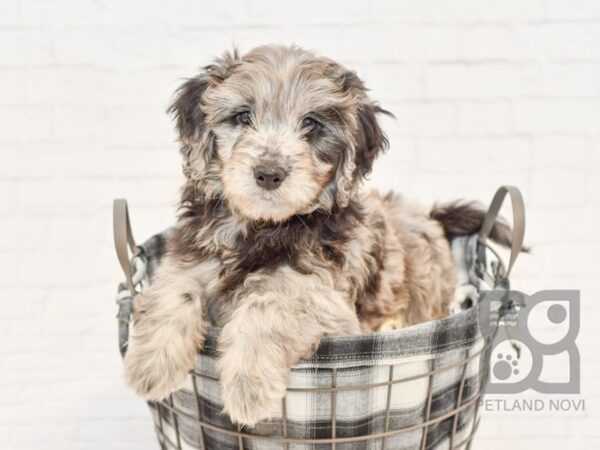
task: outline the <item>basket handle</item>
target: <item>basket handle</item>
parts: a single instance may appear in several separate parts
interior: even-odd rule
[[[514,186],[501,186],[497,191],[493,199],[485,216],[480,230],[478,239],[480,243],[485,244],[495,224],[500,209],[507,194],[509,194],[512,205],[513,217],[512,236],[511,253],[509,263],[506,274],[506,278],[508,278],[516,260],[523,247],[525,228],[525,208],[523,198],[519,189]]]
[[[118,259],[127,281],[128,287],[132,295],[136,295],[135,287],[133,281],[133,275],[130,263],[130,257],[129,250],[133,256],[138,254],[139,250],[133,237],[129,216],[127,201],[124,199],[115,199],[113,202],[113,225],[114,243]]]

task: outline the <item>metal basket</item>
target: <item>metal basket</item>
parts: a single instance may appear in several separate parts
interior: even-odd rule
[[[342,450],[375,449],[449,449],[470,448],[479,423],[479,403],[488,379],[490,352],[495,328],[482,326],[482,306],[488,300],[481,294],[487,287],[508,291],[507,277],[522,241],[519,236],[507,271],[497,255],[480,235],[461,238],[452,245],[460,247],[475,295],[469,308],[445,318],[399,330],[354,336],[324,338],[316,352],[293,368],[289,378],[287,393],[274,417],[248,430],[234,425],[223,412],[216,364],[218,328],[211,328],[185,387],[160,402],[149,403],[161,449],[205,449],[209,450],[334,449]],[[120,285],[118,297],[120,350],[125,355],[132,307],[132,292],[143,290],[152,280],[152,275],[163,253],[168,232],[156,236],[137,248],[129,231],[126,204],[115,202],[115,223],[115,240],[128,281]],[[490,208],[494,221],[503,198],[499,191]],[[125,241],[135,254],[130,265],[122,256]],[[522,226],[514,227],[521,234]],[[514,220],[525,220],[515,215]]]

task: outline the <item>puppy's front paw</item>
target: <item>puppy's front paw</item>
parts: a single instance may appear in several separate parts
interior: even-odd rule
[[[154,295],[144,294],[137,297],[135,306],[136,314],[134,318],[134,334],[130,337],[129,348],[125,358],[125,377],[128,385],[146,400],[157,401],[165,398],[171,393],[181,388],[184,384],[188,373],[194,366],[198,348],[202,345],[204,334],[204,321],[196,306],[196,302],[192,302],[173,287],[169,296],[162,297]]]
[[[150,401],[158,401],[163,399],[173,392],[181,388],[185,382],[188,371],[191,369],[193,362],[189,364],[176,360],[169,354],[168,349],[158,348],[151,349],[142,345],[141,348],[134,346],[130,348],[125,358],[125,378],[128,385],[139,395],[143,398]]]
[[[264,419],[268,419],[278,410],[281,400],[285,394],[286,385],[284,380],[268,379],[253,377],[249,374],[238,373],[232,376],[226,376],[222,381],[222,391],[224,406],[224,412],[228,414],[232,422],[248,426],[253,426],[258,422]]]

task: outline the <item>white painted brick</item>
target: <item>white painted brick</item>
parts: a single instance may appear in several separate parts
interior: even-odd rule
[[[458,115],[459,129],[462,134],[509,134],[512,130],[512,109],[510,103],[506,101],[463,101],[458,103]]]
[[[52,67],[33,68],[28,70],[23,78],[26,86],[27,97],[30,102],[37,104],[44,104],[48,103],[59,104],[82,105],[101,102],[108,97],[107,78],[108,72],[86,68],[62,67]]]
[[[111,1],[107,6],[100,22],[104,25],[113,26],[126,25],[138,27],[150,27],[157,28],[163,26],[185,27],[192,26],[198,27],[203,26],[223,26],[235,24],[248,19],[249,5],[246,0],[234,0],[216,3],[208,8],[205,3],[183,0],[171,2],[166,9],[162,0],[130,0],[126,1]]]
[[[546,99],[527,100],[517,101],[515,107],[515,123],[517,130],[529,132],[580,132],[600,130],[600,102],[593,99],[558,100]]]
[[[102,20],[110,6],[99,3],[92,0],[61,0],[60,2],[50,3],[43,0],[20,0],[21,12],[21,16],[24,23],[29,24],[45,24],[49,23],[58,24],[71,24],[94,23]]]
[[[21,69],[0,69],[0,98],[3,105],[16,104],[22,104],[26,101],[25,88],[25,84],[24,80],[25,76],[25,70]]]
[[[422,87],[419,68],[417,65],[399,64],[387,63],[389,64],[374,64],[369,67],[370,74],[367,78],[359,74],[366,84],[372,91],[372,97],[379,100],[383,103],[389,100],[393,100],[422,97]]]
[[[56,56],[59,62],[65,64],[88,64],[96,66],[121,67],[153,67],[158,66],[164,57],[166,46],[165,34],[162,28],[152,29],[142,29],[93,27],[64,27],[55,32],[55,46]]]
[[[167,147],[157,148],[153,146],[110,145],[97,141],[86,139],[49,141],[38,144],[34,150],[22,151],[18,147],[5,158],[0,159],[10,162],[8,166],[0,166],[0,175],[6,178],[14,178],[11,169],[19,168],[23,174],[19,177],[30,178],[48,178],[60,176],[66,178],[127,176],[177,176],[181,171],[181,159],[178,153],[176,143],[172,143]]]
[[[64,28],[54,33],[54,38],[56,49],[56,53],[58,61],[63,64],[86,64],[97,65],[111,59],[110,53],[118,51],[110,46],[111,36],[111,30],[92,28]]]
[[[409,133],[410,127],[409,123],[411,119],[410,114],[410,103],[403,101],[396,101],[380,99],[381,106],[393,114],[393,117],[380,116],[379,121],[386,133],[387,133],[391,136],[404,136]]]
[[[516,34],[512,26],[502,25],[491,25],[484,25],[468,26],[460,30],[460,53],[462,57],[469,59],[501,59],[514,57],[516,53],[517,43]]]
[[[598,430],[598,417],[597,415],[594,417],[582,418],[570,422],[569,426],[572,431],[573,435],[583,438],[595,438],[596,445],[595,445],[591,444],[591,440],[588,448],[595,448],[595,446],[600,444],[600,430]]]
[[[29,217],[39,216],[58,217],[79,217],[83,214],[89,214],[101,210],[110,215],[110,206],[113,198],[129,197],[133,204],[158,206],[163,205],[172,205],[176,204],[179,186],[177,178],[164,178],[155,177],[142,179],[136,178],[119,180],[102,178],[98,179],[72,179],[45,181],[47,180],[33,180],[21,182],[20,195],[21,213]]]
[[[25,164],[22,160],[24,152],[23,146],[15,143],[8,142],[0,144],[0,178],[4,179],[13,177],[18,178],[22,177],[25,170]]]
[[[176,138],[171,121],[162,108],[136,107],[122,106],[124,107],[112,108],[107,113],[107,133],[106,138],[112,145],[137,145],[141,144],[154,145],[161,144],[167,146],[172,146]]]
[[[107,117],[109,114],[106,107],[92,104],[72,105],[60,106],[55,108],[54,125],[56,137],[62,139],[104,139],[108,136],[107,123]]]
[[[138,443],[137,435],[143,435],[148,434],[147,429],[148,422],[147,419],[139,419],[135,420],[124,420],[112,422],[111,431],[111,438],[121,443]],[[75,438],[84,442],[97,442],[104,437],[105,431],[97,427],[91,426],[83,426],[78,429],[75,435]]]
[[[80,254],[73,254],[73,248],[82,247],[77,242],[69,240],[64,242],[62,250],[46,250],[22,254],[19,266],[19,275],[21,280],[26,280],[29,285],[33,287],[76,286],[82,287],[90,283],[97,283],[106,280],[106,269],[112,263],[114,256],[113,252],[107,250],[101,253],[95,254],[93,258],[87,258],[83,263]],[[85,322],[79,325],[84,328],[89,325]],[[79,274],[75,278],[72,274]],[[85,270],[80,269],[84,266]]]
[[[418,149],[418,158],[423,169],[428,170],[456,172],[457,171],[474,171],[479,170],[483,173],[489,173],[499,170],[516,170],[529,168],[531,160],[531,153],[529,140],[525,138],[509,137],[511,138],[457,138],[421,139]]]
[[[0,267],[2,275],[0,278],[0,285],[4,291],[5,286],[11,287],[18,286],[19,276],[18,266],[20,259],[20,254],[15,252],[11,252],[3,251],[0,260]]]
[[[0,25],[13,25],[18,22],[19,14],[19,0],[6,0],[0,3]]]
[[[110,233],[107,234],[107,227],[105,222],[99,219],[102,215],[94,215],[85,218],[79,217],[52,218],[45,219],[47,230],[46,250],[53,250],[64,251],[67,243],[87,242],[92,247],[97,246],[100,248],[110,248],[112,243],[110,240]]]
[[[425,81],[427,95],[431,97],[454,98],[460,97],[471,98],[494,98],[511,97],[534,94],[539,90],[537,67],[531,64],[511,64],[503,62],[462,64],[456,63],[438,63],[429,65],[426,69]]]
[[[343,0],[332,0],[327,2],[323,2],[318,0],[308,0],[301,2],[286,0],[280,3],[281,7],[276,7],[270,2],[250,2],[250,14],[248,19],[253,22],[264,24],[298,23],[337,23],[346,24],[350,22],[365,21],[368,10],[369,1],[363,0],[358,0],[350,2]],[[318,13],[312,14],[306,14],[306,11],[318,11]]]
[[[487,417],[487,413],[483,412],[482,415],[482,419],[477,430],[476,437],[486,439],[491,438],[499,438],[501,433],[500,427],[497,421]]]
[[[50,35],[48,31],[44,29],[32,28],[10,28],[0,28],[0,67],[28,66],[52,63],[54,60],[50,43]]]
[[[53,138],[55,133],[54,126],[54,121],[51,108],[44,106],[4,106],[0,105],[0,119],[2,139],[7,140],[26,140],[33,137],[38,138]]]
[[[44,304],[47,293],[44,289],[40,289],[18,286],[20,287],[2,287],[2,293],[4,304],[11,306],[4,308],[0,308],[0,318],[12,320],[16,318],[25,318],[31,320],[41,316],[44,310]],[[16,268],[18,265],[8,259],[7,260]],[[6,347],[0,348],[0,352],[8,350]]]
[[[539,262],[540,271],[548,276],[557,275],[564,275],[579,276],[583,275],[592,276],[597,273],[597,267],[589,262],[600,249],[600,244],[596,241],[588,242],[584,242],[578,243],[558,243],[546,244],[535,252]]]
[[[188,29],[183,29],[177,28],[173,30],[169,30],[164,39],[165,53],[164,57],[155,60],[156,63],[164,62],[164,65],[189,67],[188,71],[181,69],[178,70],[178,78],[190,77],[196,74],[200,67],[204,66],[211,62],[217,57],[221,56],[226,51],[231,51],[236,44],[245,46],[244,42],[237,39],[230,34],[220,30],[208,30],[192,28]],[[145,70],[140,72],[138,78],[144,79],[146,75],[142,75]],[[264,33],[263,29],[259,29],[260,34]],[[133,78],[130,81],[132,85],[135,80]]]
[[[361,69],[365,71],[369,68],[363,59],[356,59],[356,55],[352,55],[351,48],[355,42],[346,42],[341,40],[341,35],[346,26],[333,26],[325,24],[317,24],[309,26],[299,25],[286,26],[282,31],[282,38],[281,42],[288,45],[300,43],[304,47],[313,50],[322,55],[329,55],[329,57],[346,65],[349,69],[354,70],[358,69],[357,64],[361,64]],[[272,42],[276,38],[275,31],[272,36],[267,35],[263,42]],[[248,43],[244,41],[237,41],[241,48],[247,48]],[[246,32],[251,41],[256,40],[256,36],[252,36],[250,32]],[[340,51],[342,46],[347,47],[347,50],[345,54]],[[344,58],[350,56],[349,60]]]
[[[543,435],[535,439],[513,437],[509,434],[499,439],[475,439],[473,448],[483,448],[487,450],[504,450],[509,447],[512,450],[531,450],[532,448],[550,450],[564,450],[564,446],[567,442],[570,450],[582,450],[592,448],[586,443],[576,441],[571,437],[563,439],[549,438]]]
[[[17,204],[18,187],[16,183],[7,181],[0,181],[0,216],[6,216],[14,213],[17,208],[18,202]]]
[[[94,180],[85,180],[64,181],[54,180],[50,181],[44,180],[30,180],[21,182],[19,199],[22,214],[30,217],[43,215],[48,216],[66,215],[77,216],[94,211],[103,204],[108,208],[109,197],[105,197],[102,184]]]
[[[565,438],[570,436],[569,427],[565,420],[559,417],[553,418],[544,417],[540,418],[520,417],[519,420],[513,420],[503,423],[503,434],[507,436],[511,436],[515,438],[529,438],[543,436],[548,438],[552,437],[557,438]]]
[[[415,165],[416,161],[416,147],[417,139],[413,136],[400,135],[387,132],[387,135],[390,142],[390,147],[387,152],[379,156],[374,165],[375,170],[376,169],[390,165],[401,165],[411,167]],[[380,179],[385,179],[385,177],[381,177]],[[376,177],[371,178],[378,179]]]
[[[583,206],[586,202],[586,180],[581,171],[577,169],[549,169],[536,167],[532,174],[532,193],[531,197],[532,205],[539,207],[550,208],[558,208],[578,206]]]
[[[411,165],[404,164],[396,162],[378,164],[368,178],[365,184],[365,189],[377,189],[382,192],[394,191],[401,192],[408,196],[412,191],[412,185],[415,175],[413,170],[411,170]],[[390,152],[400,152],[405,149],[400,148],[393,148]]]
[[[486,20],[487,21],[506,21],[511,19],[522,20],[533,20],[542,18],[544,15],[544,0],[508,0],[500,2],[473,0],[455,0],[451,2],[443,0],[435,0],[435,12],[438,17],[443,20],[472,21]]]
[[[44,219],[29,218],[12,217],[8,218],[0,218],[0,229],[3,231],[0,234],[0,250],[18,251],[19,250],[34,250],[41,249],[48,243],[49,239],[47,231],[47,223]]]
[[[527,209],[528,234],[538,242],[572,242],[585,240],[592,241],[596,239],[598,226],[600,223],[600,211],[592,209],[579,208],[575,206],[571,207],[566,207],[558,209],[549,209],[532,207]]]
[[[429,25],[417,26],[408,24],[402,26],[382,24],[375,33],[369,27],[361,26],[353,26],[343,27],[341,31],[341,37],[343,57],[348,59],[357,58],[376,61],[403,60],[454,59],[458,56],[458,33],[455,27],[435,25]]]
[[[590,200],[591,204],[595,207],[600,207],[600,179],[597,175],[600,169],[600,163],[596,163],[591,169],[589,178],[588,183],[588,190],[590,193]]]
[[[593,96],[600,93],[600,79],[597,77],[600,72],[600,65],[593,63],[572,63],[570,64],[558,63],[547,64],[542,70],[543,76],[543,89],[545,94],[549,96]]]
[[[600,24],[592,22],[580,23],[559,23],[554,22],[542,25],[538,24],[519,29],[520,52],[523,57],[527,56],[568,59],[595,58],[600,57]]]
[[[64,425],[60,426],[53,423],[35,423],[36,432],[34,434],[30,428],[22,425],[15,428],[11,444],[13,449],[32,448],[43,446],[46,448],[53,442],[64,444],[65,440],[68,439],[69,435],[67,431],[69,427]],[[49,447],[52,448],[60,448],[58,447]]]
[[[569,167],[577,169],[586,167],[593,162],[593,153],[592,142],[587,138],[583,136],[574,135],[562,135],[543,135],[534,137],[534,163],[536,167],[545,166],[549,167],[562,168]]]
[[[407,21],[422,20],[426,21],[431,19],[433,15],[432,1],[428,0],[405,0],[401,1],[391,0],[380,0],[371,4],[371,13],[374,20],[382,21]]]
[[[408,108],[408,131],[414,133],[425,136],[447,135],[456,132],[457,126],[457,114],[455,105],[451,102],[435,101],[430,102],[425,102],[411,103]]]
[[[413,174],[410,193],[412,197],[417,198],[424,203],[432,203],[438,201],[450,201],[458,199],[478,200],[486,204],[499,186],[509,184],[519,186],[525,198],[529,198],[529,175],[527,170],[481,170],[477,169],[465,170],[457,166],[449,166],[454,159],[453,154],[448,154],[445,159],[447,163],[445,170],[435,171],[425,171],[422,167],[418,173]]]
[[[108,105],[131,106],[149,106],[160,112],[165,112],[170,101],[175,91],[186,79],[198,73],[200,67],[222,52],[223,48],[218,51],[205,57],[191,52],[183,56],[183,52],[177,59],[181,62],[185,59],[191,66],[190,70],[181,66],[160,68],[150,70],[146,69],[112,70],[104,75],[100,84],[102,91],[98,94],[94,94],[96,97],[95,102],[102,102]],[[169,56],[165,56],[165,61],[170,61]]]
[[[572,0],[568,1],[562,0],[549,0],[547,6],[548,14],[549,18],[562,20],[569,19],[585,19],[587,20],[600,18],[600,4],[594,0]]]

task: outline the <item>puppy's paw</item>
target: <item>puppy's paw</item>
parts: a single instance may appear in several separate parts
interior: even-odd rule
[[[133,333],[130,338],[129,347],[125,357],[125,377],[127,384],[146,400],[155,401],[163,399],[184,385],[188,373],[194,366],[198,348],[202,346],[204,334],[204,321],[196,306],[196,302],[192,302],[173,288],[170,296],[161,296],[145,294],[138,296],[135,306],[136,312],[134,319]]]
[[[250,374],[239,373],[232,376],[227,376],[222,382],[222,393],[224,405],[224,412],[228,414],[232,422],[238,424],[252,427],[259,421],[270,418],[279,408],[281,404],[281,400],[285,394],[286,385],[285,380],[268,379],[250,376]]]
[[[127,353],[124,362],[126,383],[139,395],[147,401],[160,401],[183,386],[188,372],[193,366],[193,361],[178,360],[165,348],[152,348],[142,345],[138,347],[134,345]]]

